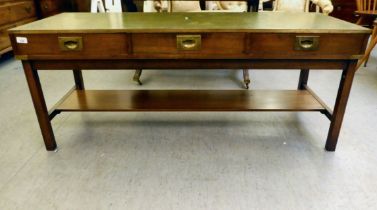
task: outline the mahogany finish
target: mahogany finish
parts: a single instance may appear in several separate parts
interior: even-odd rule
[[[68,57],[66,56],[71,56],[75,58],[90,59],[104,59],[119,58],[123,57],[127,55],[127,35],[121,34],[112,34],[107,36],[102,34],[89,34],[85,35],[81,34],[74,34],[44,35],[31,34],[31,35],[22,36],[27,38],[30,42],[26,45],[18,45],[14,50],[16,55],[28,55],[29,60],[39,56],[48,57],[56,59],[64,59]],[[85,36],[83,42],[83,50],[79,51],[62,51],[59,47],[58,37],[82,37]],[[118,43],[116,44],[108,44],[110,43]]]
[[[201,69],[206,69],[210,70],[215,69],[261,69],[265,70],[276,69],[294,70],[306,68],[312,69],[335,70],[343,69],[345,66],[344,60],[300,60],[296,59],[286,60],[269,59],[261,60],[235,59],[205,59],[205,63],[202,59],[137,59],[121,60],[69,60],[69,62],[62,60],[34,60],[33,63],[36,69],[41,70],[54,70],[75,68],[76,69],[89,69],[108,70],[117,69],[121,70],[128,69],[136,69],[140,68],[145,69],[174,69],[178,70]]]
[[[176,33],[160,34],[146,34],[134,33],[130,35],[117,33],[115,34],[59,34],[59,35],[45,34],[40,35],[35,34],[23,35],[31,42],[27,45],[18,45],[15,49],[17,56],[27,56],[28,59],[99,59],[119,59],[136,58],[161,59],[175,58],[208,59],[231,58],[280,59],[315,59],[349,59],[356,55],[362,55],[364,48],[363,44],[367,37],[365,34],[316,34],[320,39],[319,49],[311,51],[300,51],[293,48],[297,34],[286,34],[283,36],[276,34],[271,34],[221,33],[196,33],[193,35],[200,34],[202,38],[201,49],[190,51],[184,51],[177,49]],[[59,49],[58,37],[83,37],[83,50],[79,51],[63,51]],[[307,34],[299,34],[304,37]]]
[[[55,150],[56,144],[50,121],[60,113],[70,111],[316,111],[325,115],[331,122],[325,149],[329,151],[335,150],[353,79],[357,59],[364,54],[370,30],[323,15],[279,13],[267,14],[233,13],[147,14],[143,13],[125,14],[73,14],[67,13],[10,30],[12,44],[17,58],[23,60],[24,69],[47,150]],[[82,69],[98,69],[106,71],[112,69],[201,69],[205,70],[218,69],[286,69],[301,70],[297,89],[291,90],[116,90],[85,90]],[[61,70],[68,69],[73,70],[75,86],[48,112],[38,76],[38,70]],[[333,112],[308,86],[309,72],[319,69],[339,70],[343,71],[334,110]],[[27,39],[27,43],[17,43],[17,38]],[[95,25],[88,25],[88,22],[95,22]]]
[[[39,78],[38,73],[33,67],[31,63],[27,61],[22,62],[29,89],[32,97],[32,99],[35,109],[45,144],[46,149],[52,151],[50,150],[55,150],[57,146],[53,132],[48,112],[47,113],[47,108],[42,89]]]
[[[55,109],[59,111],[323,111],[324,109],[320,103],[306,90],[301,91],[289,90],[256,90],[252,91],[236,90],[85,90],[87,91],[78,90],[73,92]]]
[[[283,59],[304,58],[328,58],[326,59],[335,58],[349,58],[349,55],[356,55],[361,54],[364,50],[363,44],[365,40],[365,35],[363,34],[316,34],[319,38],[319,47],[317,50],[309,51],[303,51],[295,50],[292,46],[294,45],[297,34],[286,34],[283,36],[280,34],[273,34],[250,34],[249,37],[250,41],[249,50],[250,57],[257,58],[279,58]],[[314,34],[307,34],[303,33],[299,36],[312,35]]]
[[[341,78],[338,91],[337,98],[335,105],[334,111],[332,116],[331,123],[329,131],[325,148],[329,151],[335,151],[343,119],[343,118],[348,100],[349,94],[351,90],[353,79],[356,70],[357,61],[349,61],[349,62],[343,72]]]

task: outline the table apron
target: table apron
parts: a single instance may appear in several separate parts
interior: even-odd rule
[[[210,69],[231,69],[235,70],[240,69],[261,69],[265,70],[272,69],[294,69],[329,70],[337,70],[344,69],[347,62],[347,60],[266,60],[232,59],[225,59],[221,60],[215,59],[211,60],[205,59],[132,59],[128,60],[35,60],[31,61],[33,67],[39,70],[62,70],[66,69],[69,70],[74,69],[97,70],[109,70],[118,69],[122,70],[145,69]]]

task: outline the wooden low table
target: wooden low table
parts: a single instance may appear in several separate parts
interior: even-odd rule
[[[9,30],[16,58],[21,59],[47,150],[55,150],[57,146],[50,121],[58,114],[62,112],[89,111],[273,111],[314,111],[322,113],[331,121],[325,148],[329,151],[335,150],[355,71],[357,61],[364,53],[370,30],[359,26],[319,14],[291,13],[183,13],[162,14],[158,13],[101,14],[79,13],[65,13]],[[301,69],[298,88],[293,90],[105,90],[85,90],[81,69],[83,69],[228,69]],[[48,112],[43,94],[37,70],[63,70],[72,68],[74,77],[75,86]],[[309,70],[322,69],[339,70],[343,71],[333,112],[307,85]]]

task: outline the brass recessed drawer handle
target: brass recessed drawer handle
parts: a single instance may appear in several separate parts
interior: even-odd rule
[[[66,48],[70,50],[74,50],[77,49],[79,45],[78,42],[74,41],[68,41],[64,42],[65,49]]]
[[[197,42],[194,40],[184,40],[183,42],[182,40],[182,44],[181,42],[183,48],[188,49],[192,49],[196,47],[197,46]]]
[[[180,50],[184,50],[188,51],[193,50],[200,50],[201,48],[201,35],[177,35],[177,49]]]
[[[295,46],[295,50],[317,50],[319,46],[319,37],[317,36],[296,36]]]
[[[300,47],[304,48],[305,49],[309,49],[313,47],[314,42],[311,40],[303,40],[301,41],[300,42]]]
[[[59,37],[59,46],[62,51],[78,51],[82,50],[83,46],[82,37]]]

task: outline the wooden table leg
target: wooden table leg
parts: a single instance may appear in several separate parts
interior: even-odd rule
[[[307,84],[309,76],[309,69],[301,69],[299,79],[298,86],[298,90],[305,90],[305,87]]]
[[[55,150],[57,146],[49,117],[45,101],[38,74],[37,69],[34,69],[32,65],[29,61],[22,61],[23,66],[25,74],[31,95],[34,106],[40,127],[44,141],[46,149],[50,151]]]
[[[325,148],[328,151],[335,151],[340,131],[344,115],[352,84],[356,68],[357,61],[350,61],[347,66],[343,70],[340,83],[336,100],[335,106],[332,117]]]
[[[83,72],[79,69],[74,69],[73,71],[74,79],[77,91],[78,90],[83,90],[85,89],[82,73]]]
[[[81,69],[73,69],[73,77],[75,80],[76,89],[79,90],[83,90],[85,89],[84,82],[84,78],[83,80]]]

